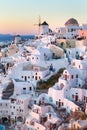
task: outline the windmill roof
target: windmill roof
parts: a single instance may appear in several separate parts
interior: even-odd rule
[[[47,25],[49,24],[45,21],[41,24],[43,25]]]

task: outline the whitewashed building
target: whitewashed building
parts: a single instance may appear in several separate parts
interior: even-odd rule
[[[25,82],[16,82],[14,79],[14,95],[27,94],[34,95],[35,94],[34,90],[35,92],[35,88],[31,83]]]
[[[11,96],[10,99],[10,116],[11,120],[15,120],[13,121],[17,120],[18,117],[20,117],[24,120],[28,113],[28,107],[29,103],[31,100],[31,96],[28,94],[20,94],[22,95],[17,95],[19,96],[15,95]]]
[[[27,130],[31,128],[38,130],[38,129],[47,130],[50,128],[50,129],[55,127],[55,130],[60,123],[61,123],[61,119],[57,117],[57,116],[52,107],[53,106],[47,105],[45,106],[44,104],[40,106],[38,105],[34,105],[32,110],[30,110],[29,115],[26,119],[25,123],[26,129],[24,130]]]
[[[15,67],[10,76],[11,78],[16,80],[17,81],[22,81],[31,82],[29,83],[35,82],[35,83],[40,80],[44,78],[45,77],[50,74],[49,69],[47,68],[36,65],[30,64],[30,62],[26,62],[18,64],[16,68]]]
[[[64,38],[69,39],[76,38],[78,35],[78,31],[83,29],[84,27],[83,26],[79,26],[79,25],[78,21],[74,18],[71,18],[65,22],[65,27],[61,27],[56,29],[57,31],[56,30],[57,34],[57,37],[60,38]]]
[[[14,43],[16,44],[20,43],[22,39],[20,35],[15,35],[14,38]]]
[[[87,71],[87,64],[85,59],[83,60],[81,60],[73,59],[71,63],[71,65],[69,65],[67,69],[64,70],[62,75],[58,80],[58,81],[53,87],[49,88],[48,92],[49,98],[50,96],[53,100],[53,101],[57,106],[58,107],[62,107],[66,108],[66,109],[68,112],[78,110],[80,109],[79,104],[78,106],[76,102],[80,102],[83,103],[81,102],[87,103],[87,90],[86,85],[87,73],[86,75]]]

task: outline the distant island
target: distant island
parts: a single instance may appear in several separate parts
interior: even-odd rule
[[[14,37],[14,35],[8,34],[0,34],[0,42],[5,41],[12,41]],[[27,39],[32,39],[36,36],[32,35],[21,35],[22,38]]]

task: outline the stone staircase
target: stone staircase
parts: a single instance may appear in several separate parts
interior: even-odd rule
[[[2,99],[6,99],[5,100],[9,99],[9,97],[13,95],[14,91],[14,86],[13,82],[10,82],[6,88],[6,89],[3,90],[2,95]]]

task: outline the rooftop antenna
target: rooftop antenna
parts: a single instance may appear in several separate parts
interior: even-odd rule
[[[38,31],[40,35],[40,31],[41,23],[41,17],[39,16],[38,20],[38,24],[33,24],[36,26],[38,26]]]

